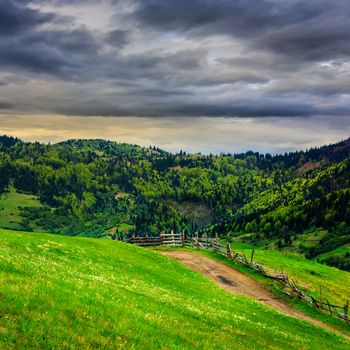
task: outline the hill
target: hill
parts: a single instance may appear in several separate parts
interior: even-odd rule
[[[237,237],[257,243],[265,242],[267,247],[292,250],[305,254],[309,259],[321,257],[324,262],[349,270],[348,258],[343,250],[337,250],[336,257],[324,259],[320,256],[350,243],[350,139],[328,146],[280,155],[262,154],[250,151],[242,154],[205,155],[182,152],[173,154],[154,147],[148,148],[102,140],[71,140],[53,145],[24,142],[18,139],[4,136],[0,139],[0,191],[3,195],[0,200],[0,207],[8,206],[3,201],[7,193],[17,196],[27,195],[40,201],[40,205],[25,204],[6,211],[0,211],[0,227],[12,229],[33,230],[72,235],[81,235],[93,237],[124,237],[135,233],[141,235],[157,235],[160,230],[185,230],[188,234],[205,230],[211,235],[217,234],[230,239]]]
[[[246,297],[231,294],[217,287],[207,279],[176,262],[155,252],[118,242],[80,238],[68,238],[63,236],[0,230],[0,349],[42,348],[77,349],[101,348],[106,349],[155,349],[159,348],[176,349],[221,349],[234,348],[238,349],[257,348],[265,349],[288,348],[347,349],[350,344],[342,338],[310,324],[284,315]]]
[[[297,242],[300,250],[306,253],[307,257],[313,257],[350,242],[349,226],[350,210],[350,159],[332,164],[321,169],[315,170],[295,179],[261,192],[254,198],[246,203],[233,214],[231,218],[217,227],[222,231],[238,231],[253,234],[253,240],[258,241],[267,238],[277,240],[277,247],[295,247]],[[300,236],[306,229],[321,228],[327,230],[317,242],[316,246],[304,244]],[[314,235],[316,230],[309,231]]]

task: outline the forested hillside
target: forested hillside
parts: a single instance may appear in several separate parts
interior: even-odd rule
[[[350,243],[350,139],[334,145],[281,155],[260,154],[252,151],[242,154],[206,155],[181,153],[173,154],[154,147],[149,148],[100,140],[74,140],[52,145],[25,142],[4,135],[0,140],[0,227],[14,229],[38,230],[69,235],[82,235],[100,237],[108,235],[114,237],[129,235],[133,233],[155,235],[161,230],[184,229],[189,233],[204,229],[211,234],[217,233],[229,238],[240,237],[255,242],[264,242],[279,248],[294,249],[304,252],[311,259]],[[345,269],[350,269],[349,252],[344,250],[336,259],[331,253],[322,260]]]

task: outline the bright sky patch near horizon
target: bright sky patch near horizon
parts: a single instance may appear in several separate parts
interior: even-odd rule
[[[235,153],[244,152],[250,150],[274,154],[311,148],[337,142],[348,137],[350,133],[350,119],[343,120],[338,124],[327,118],[320,117],[300,118],[269,118],[218,118],[198,117],[176,118],[98,117],[84,117],[50,116],[0,116],[0,133],[19,137],[27,141],[35,141],[55,143],[73,138],[99,138],[148,146],[156,146],[172,152],[177,152],[181,150],[193,153],[201,152],[206,154]]]
[[[248,149],[273,153],[307,148],[341,140],[350,136],[350,2],[346,0],[311,0],[306,2],[301,0],[147,0],[0,0],[0,131],[26,139],[55,142],[67,138],[98,137],[146,145],[152,144],[171,150],[183,150],[209,153],[244,151]]]

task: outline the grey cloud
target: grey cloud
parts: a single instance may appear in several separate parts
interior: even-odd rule
[[[99,4],[88,0],[64,1],[24,0],[0,0],[0,73],[2,96],[5,100],[16,101],[14,109],[25,106],[30,110],[71,115],[138,116],[188,116],[265,117],[274,116],[287,117],[321,115],[346,115],[350,113],[349,64],[346,59],[350,53],[350,4],[344,0],[335,0],[331,6],[324,0],[312,0],[305,2],[298,0],[279,1],[275,0],[179,0],[175,1],[165,0],[103,0],[116,10],[109,14],[104,10],[100,29],[90,26],[91,16],[82,23],[69,10],[75,7],[98,9]],[[11,73],[12,84],[8,84],[6,73]],[[27,82],[27,93],[20,87]],[[42,91],[35,91],[39,81]]]
[[[128,42],[128,31],[124,30],[116,29],[106,34],[106,42],[111,45],[115,47],[121,48],[125,46]]]
[[[113,103],[103,94],[97,94],[95,98],[83,100],[83,103],[76,105],[74,99],[70,100],[66,99],[64,105],[51,100],[55,112],[58,113],[72,115],[81,115],[122,116],[159,117],[165,116],[172,117],[180,117],[193,116],[200,117],[204,116],[213,117],[269,117],[273,116],[284,117],[291,117],[310,116],[319,111],[315,111],[313,106],[302,102],[294,103],[287,100],[269,99],[256,99],[254,105],[247,99],[227,101],[221,101],[221,103],[214,103],[209,101],[191,102],[197,97],[178,93],[176,96],[172,91],[169,93],[158,93],[158,91],[146,90],[146,93],[141,97],[137,99],[133,99],[134,94],[127,90],[126,95],[133,97],[125,102],[123,93],[117,97]],[[141,89],[140,91],[136,91],[136,96],[140,96],[145,90]]]
[[[0,109],[12,109],[14,107],[13,104],[6,102],[4,102],[0,101]]]
[[[320,19],[313,21],[302,26],[298,25],[281,29],[281,30],[270,33],[263,37],[260,46],[268,48],[279,54],[302,60],[312,60],[319,61],[329,59],[335,59],[341,57],[347,57],[350,53],[350,24],[345,17],[339,19],[336,15],[334,20],[327,24],[325,20]]]
[[[248,1],[244,0],[231,1],[225,0],[208,1],[204,0],[194,0],[190,2],[183,0],[178,0],[174,2],[170,0],[153,0],[145,2],[140,0],[137,11],[132,14],[136,21],[162,31],[173,31],[184,32],[196,36],[204,36],[218,34],[227,35],[246,40],[255,47],[271,50],[280,54],[291,55],[306,59],[317,60],[332,57],[349,55],[350,49],[350,24],[348,20],[350,12],[348,0],[334,0],[331,5],[328,1],[320,0],[307,2],[299,0],[295,1],[257,0]]]
[[[31,9],[27,7],[18,5],[19,3],[8,0],[0,0],[0,36],[11,36],[15,34],[29,30],[37,26],[48,22],[54,18],[54,15],[51,13],[42,13],[38,11]]]
[[[36,73],[44,73],[65,78],[74,78],[77,71],[86,69],[85,64],[98,54],[99,46],[89,31],[83,29],[69,30],[34,31],[16,38],[15,40],[9,39],[0,42],[0,49],[2,53],[0,56],[0,67],[11,67],[15,69],[21,69]]]
[[[68,18],[51,13],[46,13],[25,6],[26,1],[22,2],[18,1],[0,0],[0,37],[2,36],[0,43],[0,66],[4,69],[11,69],[15,72],[16,69],[36,73],[43,73],[67,78],[75,76],[73,70],[78,67],[85,69],[82,65],[88,56],[92,56],[96,55],[99,49],[99,45],[89,30],[85,28],[76,28],[72,27],[72,23],[67,22]],[[69,24],[66,29],[44,29],[43,24],[48,25],[56,25],[61,23],[65,25]]]

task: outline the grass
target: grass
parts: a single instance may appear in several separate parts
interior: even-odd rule
[[[248,298],[231,294],[219,288],[206,278],[175,261],[156,252],[119,242],[0,230],[0,349],[12,349],[214,349],[349,349],[349,341],[325,330],[284,315]]]
[[[0,227],[19,230],[24,228],[21,223],[23,219],[20,215],[20,207],[41,207],[42,205],[36,196],[22,193],[18,193],[13,186],[9,187],[9,192],[0,195]]]
[[[350,244],[346,244],[333,250],[326,253],[321,254],[314,258],[315,260],[322,261],[330,257],[338,255],[340,256],[344,256],[346,253],[350,253]]]
[[[133,225],[126,223],[120,223],[122,224],[118,224],[117,227],[119,231],[122,231],[126,233],[130,230],[131,230],[135,229],[135,225]]]
[[[327,234],[327,231],[318,229],[314,229],[307,230],[302,234],[297,236],[299,237],[293,241],[292,245],[294,248],[299,249],[300,247],[301,246],[305,248],[315,247],[319,244],[321,239]]]

